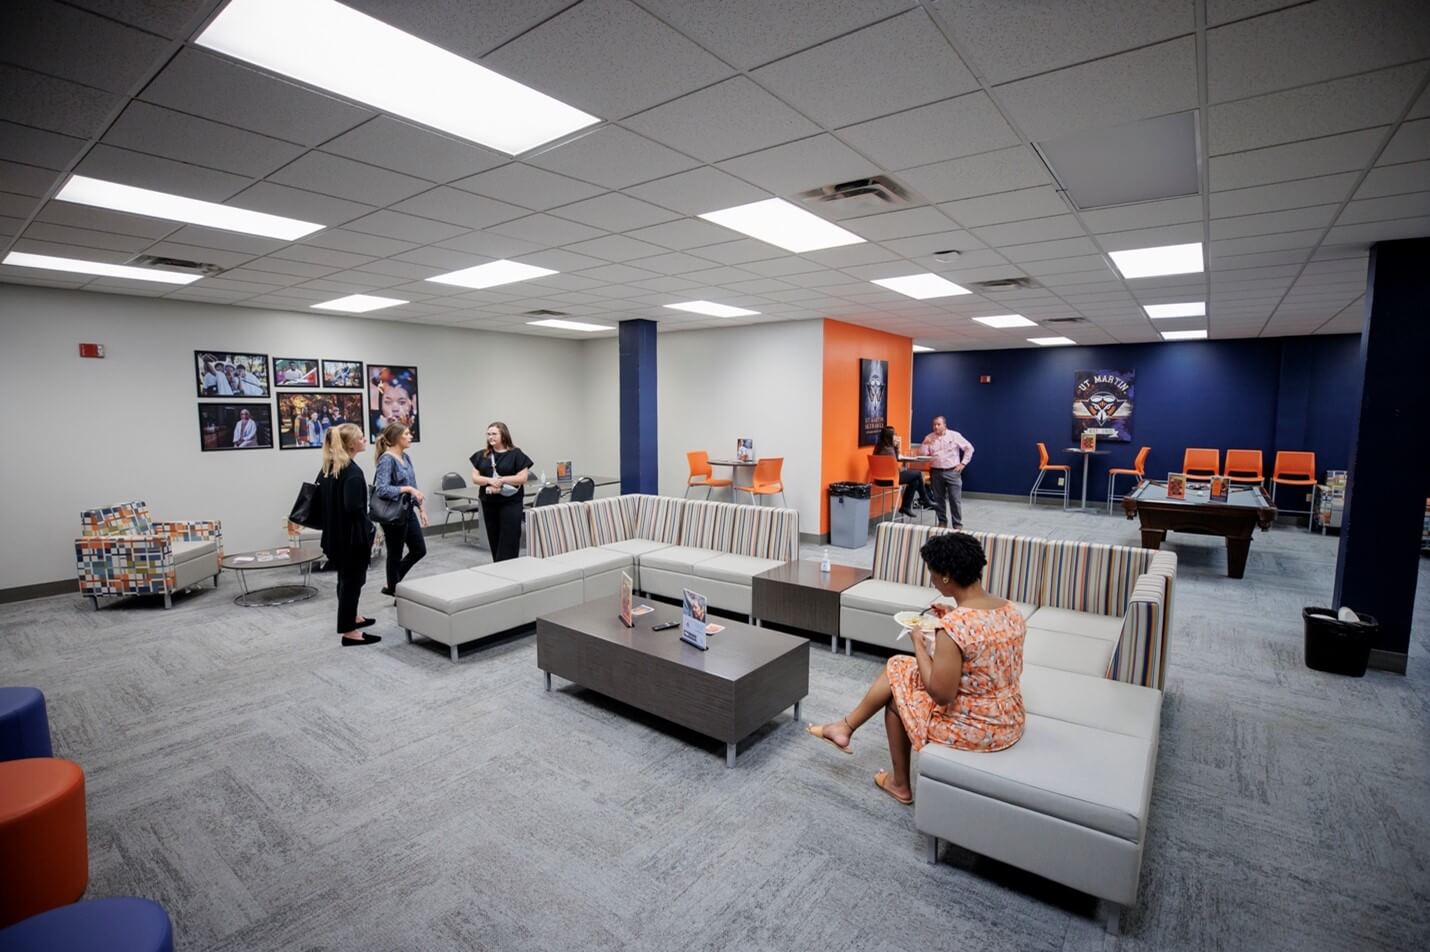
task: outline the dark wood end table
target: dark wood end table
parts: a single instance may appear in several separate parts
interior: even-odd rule
[[[789,562],[755,576],[752,580],[752,623],[771,622],[830,636],[830,651],[837,651],[839,633],[840,593],[873,575],[871,570],[833,563],[829,572],[821,572],[819,562],[798,560]]]

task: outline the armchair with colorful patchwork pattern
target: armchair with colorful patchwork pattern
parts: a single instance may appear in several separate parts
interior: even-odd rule
[[[82,536],[74,541],[80,594],[89,596],[98,611],[100,596],[163,595],[165,609],[172,606],[172,595],[211,577],[217,587],[222,550],[222,537],[220,521],[152,521],[144,501],[136,501],[82,512]]]

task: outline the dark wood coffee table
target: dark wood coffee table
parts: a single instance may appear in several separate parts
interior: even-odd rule
[[[840,593],[871,576],[871,570],[832,563],[829,573],[820,572],[819,561],[791,561],[755,576],[752,580],[752,622],[770,622],[830,636],[830,651],[837,651],[840,619]]]
[[[726,767],[734,767],[737,743],[791,705],[795,723],[800,719],[800,701],[808,694],[809,646],[808,640],[720,618],[725,630],[709,636],[709,650],[702,651],[680,640],[679,628],[651,631],[654,624],[680,620],[680,607],[657,603],[654,611],[636,618],[635,628],[626,628],[618,617],[618,598],[613,596],[537,617],[537,665],[545,674],[545,689],[550,692],[553,674],[726,744]]]
[[[1142,547],[1158,549],[1169,531],[1221,536],[1226,539],[1229,578],[1243,578],[1253,532],[1258,526],[1265,532],[1273,524],[1277,511],[1261,486],[1232,487],[1226,502],[1211,502],[1204,484],[1199,490],[1189,485],[1185,499],[1167,499],[1165,483],[1147,481],[1123,497],[1122,503],[1127,519],[1140,518]]]

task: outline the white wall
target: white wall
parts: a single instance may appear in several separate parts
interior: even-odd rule
[[[823,321],[804,321],[661,333],[657,341],[659,476],[661,494],[683,495],[688,475],[687,451],[705,449],[714,457],[732,457],[739,437],[753,438],[757,456],[782,456],[786,504],[798,510],[801,533],[818,533],[819,521],[822,437]],[[717,470],[716,476],[728,476],[728,470]]]
[[[436,488],[444,471],[470,472],[467,456],[480,446],[485,425],[494,418],[508,422],[516,442],[552,476],[556,458],[572,458],[580,471],[618,475],[619,451],[613,401],[588,398],[588,389],[615,393],[615,343],[551,339],[345,317],[267,311],[147,298],[0,284],[0,376],[7,396],[8,473],[0,499],[7,544],[0,548],[0,589],[74,578],[73,547],[82,509],[144,498],[157,519],[222,519],[226,548],[233,551],[280,543],[288,510],[301,482],[317,472],[318,450],[200,452],[193,350],[223,350],[418,366],[422,441],[411,450],[424,491]],[[79,359],[79,342],[104,344],[105,360]],[[610,372],[587,357],[609,345]],[[441,519],[441,501],[432,500],[428,511]],[[371,476],[370,452],[361,461]]]

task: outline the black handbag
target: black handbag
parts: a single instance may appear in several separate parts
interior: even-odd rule
[[[397,499],[393,500],[382,497],[376,494],[376,484],[370,489],[369,508],[369,513],[372,520],[383,525],[400,525],[405,521],[410,507],[407,502],[411,497],[404,493]]]
[[[320,530],[324,529],[323,518],[321,507],[318,503],[316,484],[309,482],[304,482],[301,486],[297,497],[290,512],[289,521],[308,528]]]

